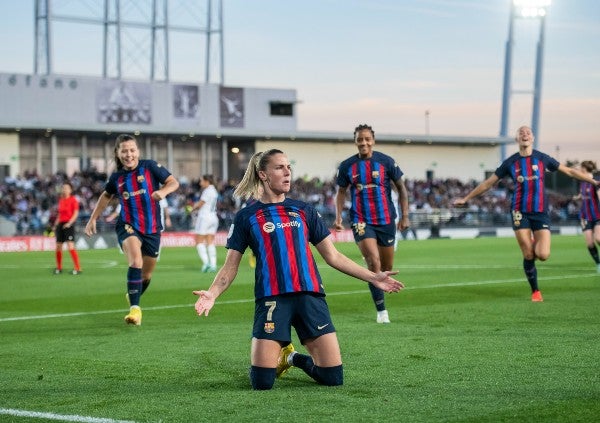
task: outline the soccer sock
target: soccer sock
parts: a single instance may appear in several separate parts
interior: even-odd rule
[[[538,286],[537,275],[537,270],[535,266],[535,259],[527,260],[529,259],[523,259],[523,265],[524,271],[531,288],[532,292],[539,290]]]
[[[196,248],[199,256],[203,263],[203,264],[207,264],[208,262],[207,246],[203,243],[201,243],[196,245]]]
[[[320,384],[328,386],[335,386],[343,384],[343,369],[342,365],[331,367],[321,367],[314,365],[314,361],[310,355],[301,354],[297,352],[291,356],[292,365],[301,369],[310,377]]]
[[[377,311],[382,311],[386,309],[385,307],[384,292],[384,291],[369,283],[369,287],[373,301],[374,301],[376,308]]]
[[[140,295],[144,293],[150,285],[151,279],[144,279],[142,282],[142,288],[141,293]]]
[[[56,258],[56,267],[58,270],[62,270],[62,250],[56,250],[55,254]]]
[[[600,258],[599,256],[597,247],[595,245],[591,247],[588,247],[588,251],[589,251],[596,264],[600,264]]]
[[[250,373],[250,379],[252,386],[254,390],[270,390],[273,386],[276,376],[276,368],[266,368],[255,366],[251,366]]]
[[[216,267],[217,261],[217,256],[216,247],[214,244],[210,244],[207,248],[208,256],[208,260],[211,267]]]
[[[129,300],[131,306],[139,306],[140,299],[142,288],[142,269],[129,267],[127,274],[127,285]]]
[[[74,264],[74,270],[80,271],[80,264],[78,254],[76,250],[74,249],[70,249],[69,251]]]

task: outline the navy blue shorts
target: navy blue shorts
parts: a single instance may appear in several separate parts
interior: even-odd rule
[[[266,297],[255,302],[255,310],[253,332],[253,337],[260,339],[266,339],[278,341],[284,344],[291,342],[291,326],[295,329],[302,345],[308,339],[335,332],[335,328],[331,320],[329,309],[324,296],[311,293],[302,292],[298,293]]]
[[[153,234],[144,234],[138,231],[129,224],[119,221],[116,226],[116,231],[119,244],[122,249],[122,244],[128,237],[133,236],[137,237],[141,242],[141,247],[142,255],[157,258],[159,254],[161,236],[160,232]]]
[[[544,229],[550,230],[550,216],[546,213],[529,213],[512,210],[512,224],[513,230],[524,229],[530,229],[533,231]]]
[[[392,223],[385,225],[370,225],[362,222],[352,224],[352,230],[354,237],[356,243],[368,238],[375,238],[379,246],[389,247],[394,245],[396,234],[396,225]]]
[[[67,228],[64,228],[64,224],[68,222],[60,222],[57,226],[55,233],[56,238],[56,242],[60,243],[69,242],[74,242],[75,238],[75,229],[73,225]]]
[[[582,230],[583,231],[589,230],[593,230],[595,226],[600,225],[600,220],[596,220],[590,221],[585,219],[581,219],[580,222]]]

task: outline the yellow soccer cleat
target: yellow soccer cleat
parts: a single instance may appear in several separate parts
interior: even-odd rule
[[[291,343],[281,349],[276,370],[276,377],[278,378],[284,375],[293,365],[288,362],[289,357],[295,350]]]
[[[139,326],[141,325],[142,317],[142,312],[140,307],[138,306],[131,306],[130,309],[129,314],[125,316],[125,321],[127,324]]]

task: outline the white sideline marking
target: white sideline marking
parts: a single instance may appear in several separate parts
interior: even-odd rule
[[[4,322],[41,319],[52,318],[86,316],[105,314],[123,313],[126,309],[120,309],[116,310],[108,310],[85,312],[68,313],[27,316],[0,318],[0,323]],[[438,284],[414,287],[407,287],[403,290],[415,290],[441,288],[497,284],[523,282],[524,278],[515,278],[513,279],[506,279],[483,281],[462,282]],[[593,274],[582,274],[574,275],[552,276],[544,277],[542,281],[597,277],[597,273]],[[177,308],[194,307],[193,303],[189,304],[169,305],[162,306],[144,307],[144,310],[160,310]],[[367,289],[346,291],[327,293],[327,297],[343,295],[350,295],[364,293]],[[250,299],[244,299],[223,301],[219,301],[215,304],[223,305],[255,302],[254,298]]]
[[[98,418],[75,415],[62,415],[44,412],[38,412],[23,410],[0,408],[0,415],[6,415],[22,417],[39,418],[71,422],[96,423],[135,423],[134,421],[122,420],[117,420],[106,418]]]

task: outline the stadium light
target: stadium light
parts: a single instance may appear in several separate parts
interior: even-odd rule
[[[535,135],[534,144],[534,148],[537,149],[539,145],[539,126],[542,80],[543,58],[545,34],[545,21],[547,10],[551,4],[551,0],[512,0],[511,5],[508,39],[506,43],[502,106],[500,133],[500,137],[506,137],[508,133],[509,116],[511,95],[513,91],[512,86],[512,53],[514,41],[513,30],[514,22],[517,18],[536,19],[540,20],[540,31],[536,51],[534,87],[532,92],[533,96],[533,104],[531,128]],[[506,157],[506,147],[503,143],[501,147],[501,157],[503,161]]]
[[[512,0],[515,7],[515,11],[519,15],[524,18],[534,18],[543,17],[546,15],[547,9],[551,4],[551,0]]]

